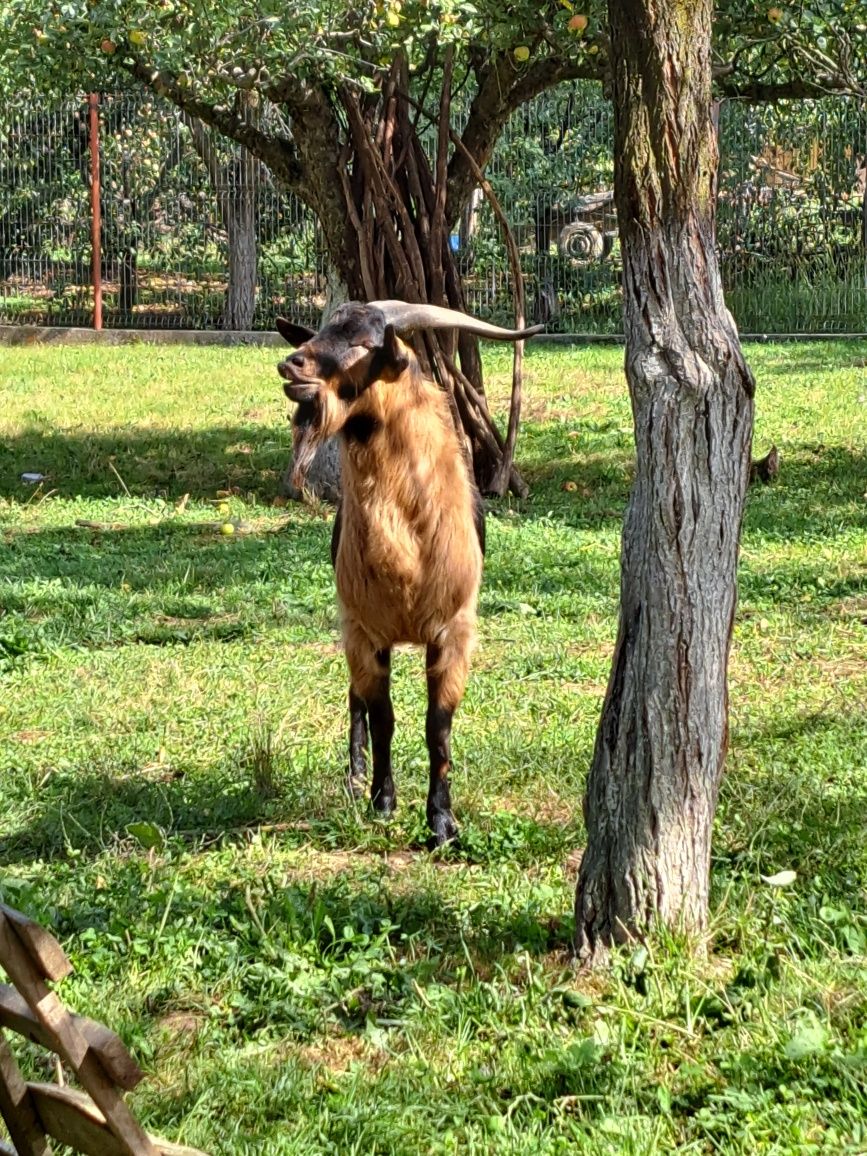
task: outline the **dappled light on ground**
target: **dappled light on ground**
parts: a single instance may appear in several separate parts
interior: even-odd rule
[[[328,560],[331,511],[273,504],[290,440],[270,350],[8,349],[0,376],[0,751],[0,897],[50,925],[76,963],[68,1002],[118,1027],[153,1076],[132,1098],[145,1124],[215,1153],[474,1152],[545,1153],[861,1151],[867,1143],[867,985],[867,565],[866,346],[848,344],[752,348],[758,384],[757,454],[780,447],[780,479],[750,491],[731,675],[731,745],[714,843],[712,941],[704,958],[666,937],[617,959],[611,976],[576,976],[569,959],[573,886],[583,838],[581,798],[616,632],[620,524],[633,473],[630,414],[618,349],[528,349],[525,413],[517,457],[533,490],[529,501],[491,503],[478,654],[455,728],[454,806],[463,831],[461,849],[432,858],[425,851],[424,677],[420,655],[406,650],[394,658],[396,817],[384,824],[344,795],[346,680]],[[485,356],[495,406],[508,397],[508,358],[497,350]],[[797,876],[788,888],[761,882],[787,869]],[[20,480],[30,470],[46,475],[34,488]]]

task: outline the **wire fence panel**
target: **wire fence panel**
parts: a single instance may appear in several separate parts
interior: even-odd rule
[[[324,303],[326,262],[319,225],[300,200],[276,186],[267,169],[239,148],[150,94],[128,93],[100,98],[101,229],[103,314],[105,327],[269,329],[278,313],[315,326]],[[853,99],[830,97],[824,100],[757,107],[726,101],[719,110],[720,172],[718,243],[727,299],[743,333],[839,333],[867,332],[867,105]],[[597,84],[577,81],[544,94],[517,112],[506,127],[489,166],[489,177],[515,231],[527,284],[528,315],[554,332],[613,335],[622,332],[619,246],[613,197],[613,115]],[[91,276],[90,139],[86,101],[78,99],[51,106],[0,110],[0,323],[87,325],[92,323],[94,292]],[[468,309],[481,316],[504,322],[512,317],[511,283],[503,242],[491,210],[478,190],[451,237],[464,277]]]
[[[718,204],[718,240],[729,307],[743,331],[778,333],[843,333],[867,330],[867,105],[850,98],[827,98],[821,101],[789,102],[757,108],[735,102],[723,104],[720,131],[721,171]]]
[[[55,108],[23,110],[0,125],[0,320],[10,323],[38,321],[77,325],[88,324],[92,315],[92,291],[90,283],[90,224],[87,113],[85,104],[68,102]]]
[[[278,189],[265,168],[199,123],[190,121],[164,101],[123,93],[100,101],[101,241],[104,326],[140,328],[216,328],[226,324],[229,274],[240,252],[253,250],[253,282],[246,324],[232,328],[271,328],[277,311],[312,324],[318,319],[324,294],[322,246],[314,219],[297,198]],[[0,118],[0,322],[48,325],[89,325],[92,317],[90,181],[90,144],[86,101],[69,101],[52,110],[24,109]]]

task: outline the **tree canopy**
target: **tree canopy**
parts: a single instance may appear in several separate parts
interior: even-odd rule
[[[286,186],[304,194],[319,173],[332,169],[325,155],[340,147],[341,133],[333,115],[334,95],[340,90],[362,94],[380,89],[396,57],[406,59],[405,74],[416,98],[425,109],[436,96],[447,57],[454,92],[465,91],[472,102],[464,127],[463,142],[483,167],[506,118],[526,100],[561,80],[582,77],[608,81],[610,52],[605,5],[599,0],[557,0],[541,5],[525,0],[505,4],[482,0],[367,0],[357,4],[301,0],[289,7],[274,0],[235,0],[215,7],[200,0],[53,0],[8,0],[0,13],[0,87],[67,93],[77,88],[107,89],[137,79],[193,115],[251,148]],[[760,100],[867,92],[867,23],[860,0],[812,0],[809,6],[736,0],[719,0],[714,27],[714,74],[718,93]],[[446,217],[454,221],[476,179],[466,156],[457,149],[450,158]],[[279,111],[265,122],[251,116],[245,93]],[[322,196],[306,198],[318,210]]]
[[[132,75],[163,87],[175,102],[200,105],[229,128],[235,93],[249,89],[288,111],[308,98],[312,86],[349,84],[363,90],[378,87],[398,52],[406,55],[410,77],[426,77],[452,49],[456,54],[456,82],[474,87],[494,64],[513,93],[513,105],[561,79],[583,77],[608,79],[609,45],[605,5],[598,0],[558,0],[541,5],[524,0],[508,4],[477,0],[366,0],[359,4],[334,3],[329,0],[299,0],[290,7],[275,0],[234,0],[216,7],[198,0],[73,0],[45,4],[38,0],[8,0],[0,16],[0,75],[38,91],[50,85],[68,93],[70,86],[105,87]],[[861,0],[813,0],[809,5],[747,0],[720,0],[715,15],[713,67],[719,93],[763,100],[822,95],[831,92],[867,93],[867,21]]]

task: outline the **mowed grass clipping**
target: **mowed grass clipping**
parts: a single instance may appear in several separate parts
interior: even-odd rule
[[[580,804],[616,632],[620,524],[633,470],[631,419],[618,348],[528,348],[519,461],[533,491],[528,501],[491,503],[479,649],[454,734],[454,801],[464,840],[460,854],[434,859],[419,849],[425,836],[424,678],[418,653],[395,657],[397,817],[385,825],[344,797],[346,687],[328,559],[331,510],[272,506],[291,440],[272,350],[128,347],[3,349],[0,381],[0,898],[46,923],[62,941],[77,969],[59,990],[72,1007],[118,1028],[150,1075],[130,1100],[147,1127],[215,1154],[364,1153],[867,1153],[867,344],[828,343],[750,347],[758,383],[756,457],[776,442],[783,462],[778,481],[750,490],[731,676],[731,746],[715,836],[711,954],[695,961],[670,937],[615,958],[610,976],[577,975],[569,956],[576,863],[584,838]],[[491,396],[501,413],[508,395],[508,351],[485,350]],[[788,888],[761,881],[784,870],[798,873]],[[46,475],[40,486],[23,484],[24,471]],[[45,1074],[22,1047],[24,1065]]]

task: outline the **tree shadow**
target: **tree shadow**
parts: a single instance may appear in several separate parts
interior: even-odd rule
[[[782,866],[796,870],[804,880],[819,880],[829,902],[851,903],[854,876],[866,868],[864,833],[867,828],[867,795],[864,790],[864,769],[867,765],[867,710],[848,703],[844,708],[817,710],[795,717],[783,716],[753,727],[734,727],[729,770],[722,783],[713,860],[727,869],[772,874]]]
[[[268,497],[276,494],[290,454],[292,440],[288,425],[268,427],[252,422],[248,425],[198,427],[194,429],[120,428],[104,433],[97,431],[67,432],[35,425],[11,436],[0,437],[0,496],[23,504],[33,497],[33,487],[22,483],[21,475],[28,471],[45,476],[42,489],[62,498],[81,496],[93,498],[123,497],[125,487],[134,497],[178,499],[185,494],[213,497],[217,490],[234,488]]]
[[[842,528],[867,527],[867,510],[862,499],[867,487],[867,449],[805,442],[781,447],[781,475],[771,484],[753,483],[749,489],[744,524],[744,538],[757,534],[771,540],[804,540],[838,533]],[[634,471],[634,452],[615,445],[608,449],[585,454],[578,461],[552,457],[548,462],[532,464],[525,472],[533,488],[529,499],[517,507],[521,517],[531,521],[552,518],[575,529],[610,529],[622,523]],[[496,515],[504,506],[495,502],[490,505]],[[552,445],[558,444],[555,430]]]
[[[767,485],[755,484],[750,489],[745,516],[744,535],[756,533],[771,540],[793,540],[832,536],[844,528],[867,527],[867,510],[862,499],[867,485],[867,449],[800,443],[781,448],[781,469],[779,479]]]
[[[216,765],[186,772],[178,768],[141,767],[134,759],[94,768],[91,763],[56,770],[31,800],[25,816],[0,842],[0,868],[40,859],[72,856],[78,862],[89,862],[107,852],[141,849],[139,824],[147,825],[145,848],[152,838],[159,848],[205,849],[247,844],[261,834],[277,837],[283,846],[315,851],[365,855],[412,854],[426,860],[427,830],[420,805],[402,809],[395,823],[384,824],[371,814],[366,801],[352,802],[344,791],[342,758],[328,776],[312,777],[302,770],[275,768],[273,784],[259,785],[248,751],[236,745]],[[510,862],[532,864],[567,854],[579,841],[577,818],[565,821],[524,813],[478,811],[471,803],[458,807],[463,840],[456,849],[436,854],[432,861],[447,867]]]
[[[187,644],[196,640],[244,638],[254,625],[267,621],[291,621],[294,627],[320,630],[335,617],[329,559],[330,523],[316,516],[294,517],[251,533],[239,532],[228,538],[219,533],[219,522],[192,522],[169,517],[151,526],[71,526],[8,534],[0,559],[0,576],[6,620],[0,632],[13,656],[44,655],[57,645],[113,646],[133,642],[157,645]]]
[[[252,424],[183,430],[123,429],[104,434],[97,432],[68,433],[35,426],[0,441],[0,496],[23,504],[33,497],[33,489],[22,484],[21,474],[30,471],[46,475],[42,490],[62,498],[79,496],[99,498],[124,496],[124,485],[133,497],[177,499],[186,494],[211,497],[219,490],[232,490],[268,498],[276,493],[289,456],[291,438],[287,429]],[[585,421],[568,424],[549,422],[526,430],[518,456],[533,490],[529,499],[516,508],[528,520],[551,517],[576,529],[609,529],[621,523],[635,466],[631,435],[610,422]],[[781,447],[781,476],[771,485],[751,487],[744,530],[777,539],[836,532],[842,521],[867,524],[862,495],[867,487],[867,450],[805,442]],[[591,443],[569,441],[570,433],[586,433]],[[489,506],[495,515],[505,504],[493,501]],[[575,444],[582,448],[576,459]]]

